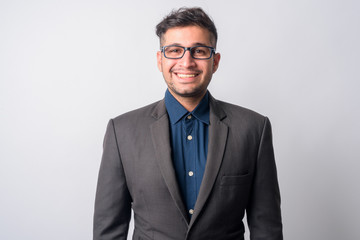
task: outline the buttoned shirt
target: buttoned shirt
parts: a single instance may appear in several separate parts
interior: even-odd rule
[[[181,191],[184,202],[188,210],[189,217],[193,214],[196,201],[200,188],[205,168],[208,149],[208,137],[209,115],[209,109],[208,92],[203,98],[196,108],[192,112],[188,112],[172,95],[168,89],[165,94],[165,103],[170,122],[170,129],[172,153],[172,158],[179,187]]]

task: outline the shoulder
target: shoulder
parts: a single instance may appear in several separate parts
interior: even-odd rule
[[[146,124],[154,121],[156,116],[153,114],[157,113],[159,108],[161,109],[166,107],[162,107],[163,103],[162,105],[163,100],[159,101],[155,102],[143,107],[124,113],[112,119],[113,122],[115,127],[132,127]]]
[[[237,105],[219,100],[213,98],[214,104],[212,104],[222,111],[226,118],[232,121],[243,122],[256,122],[260,123],[261,122],[263,123],[267,118],[267,117],[253,110]]]
[[[151,114],[159,103],[161,101],[157,101],[157,102],[152,103],[143,107],[136,109],[130,111],[117,116],[114,118],[113,118],[115,121],[120,120],[126,118],[132,118],[136,117],[150,115],[151,117]]]
[[[222,122],[227,125],[230,133],[233,137],[237,138],[245,135],[247,139],[253,139],[256,143],[261,137],[265,129],[271,129],[271,125],[269,119],[265,116],[259,113],[244,107],[222,101],[216,100],[216,105],[223,113]]]

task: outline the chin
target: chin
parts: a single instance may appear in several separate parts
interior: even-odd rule
[[[196,97],[200,96],[206,92],[206,90],[194,89],[189,90],[177,91],[171,90],[177,95],[183,97]]]

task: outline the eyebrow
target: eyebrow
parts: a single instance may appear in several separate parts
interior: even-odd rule
[[[209,46],[207,44],[199,42],[195,43],[191,46]],[[174,43],[170,44],[165,46],[184,46],[182,44],[178,43]]]

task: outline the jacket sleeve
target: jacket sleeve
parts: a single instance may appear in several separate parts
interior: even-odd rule
[[[117,143],[113,120],[110,120],[107,127],[104,142],[102,159],[99,172],[96,195],[93,228],[93,240],[120,240],[127,239],[127,235],[131,216],[131,197],[127,187],[125,176]]]
[[[273,148],[272,139],[271,125],[267,117],[265,119],[262,134],[258,150],[258,154],[257,158],[256,167],[249,205],[247,208],[247,219],[250,232],[250,240],[281,240],[283,239],[280,203],[280,193],[279,189]]]

